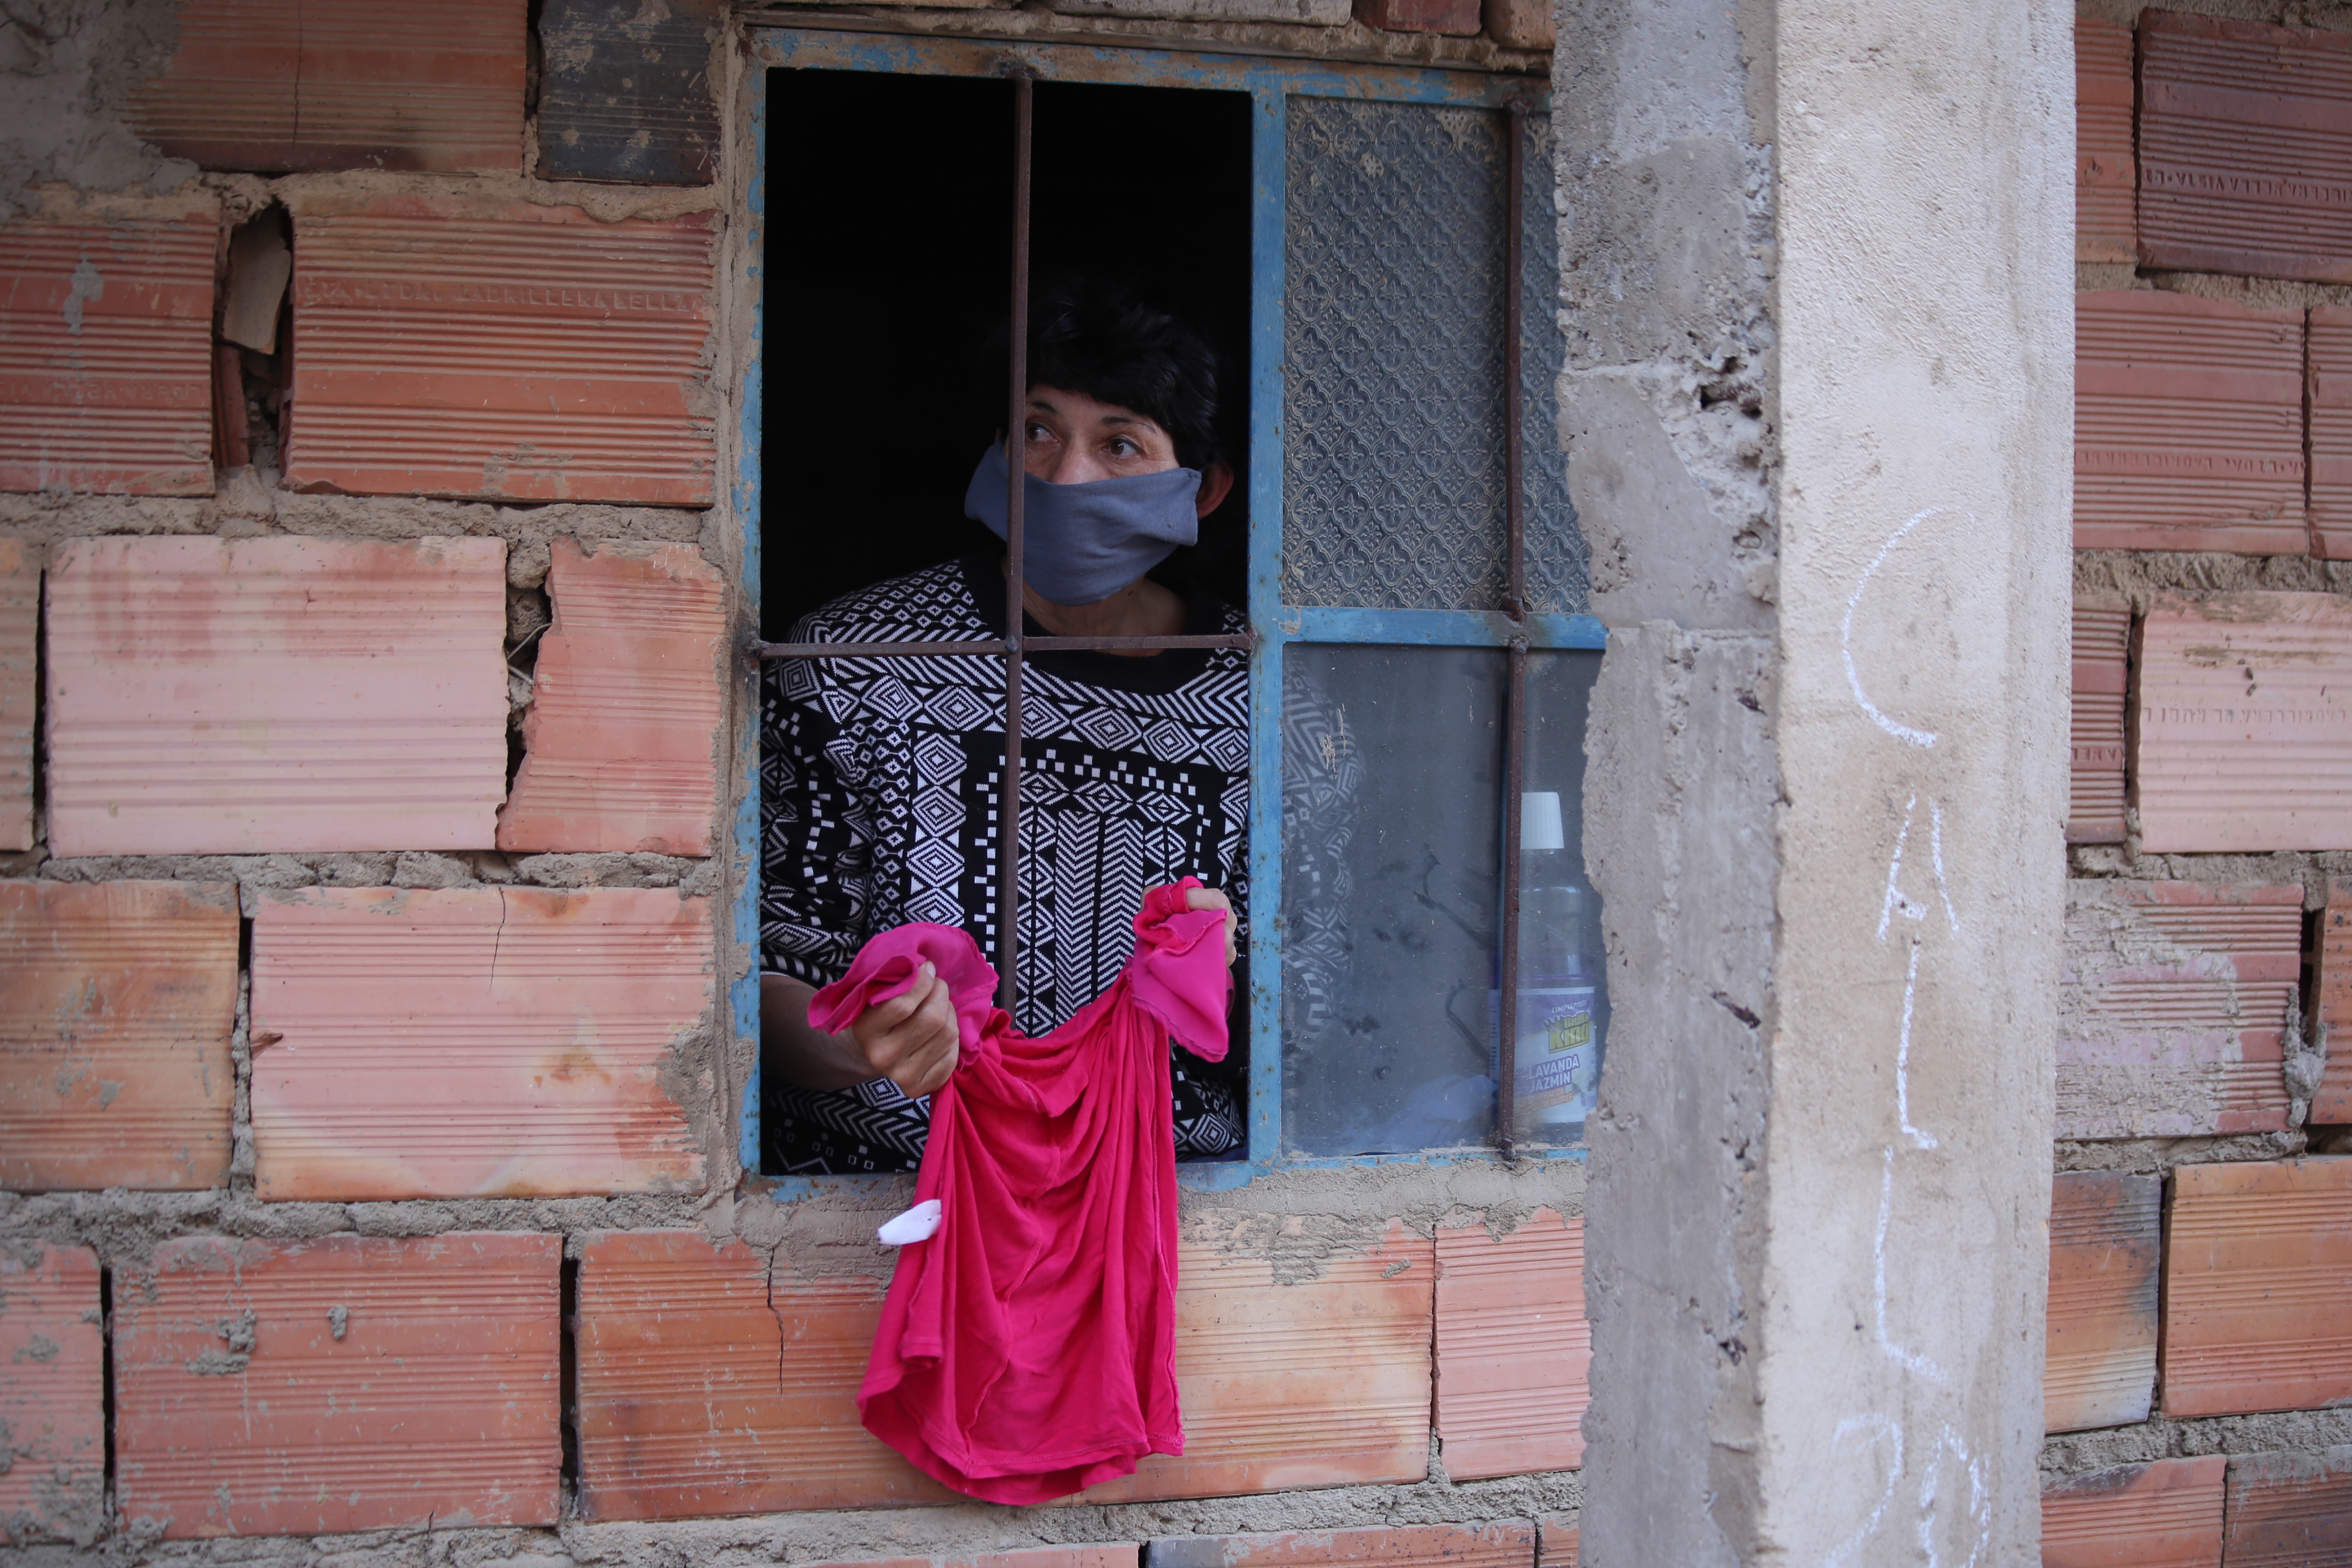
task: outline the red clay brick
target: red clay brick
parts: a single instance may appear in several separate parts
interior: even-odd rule
[[[2166,1248],[2161,1408],[2171,1415],[2202,1415],[2312,1408],[2352,1401],[2352,1326],[2343,1304],[2352,1287],[2352,1158],[2238,1164],[2196,1164],[2177,1168]]]
[[[1409,1525],[1161,1539],[1150,1542],[1146,1553],[1150,1568],[1304,1568],[1316,1564],[1358,1563],[1445,1565],[1449,1568],[1536,1568],[1537,1530],[1533,1521],[1513,1521],[1479,1524]]]
[[[105,1531],[104,1337],[100,1268],[93,1251],[24,1240],[0,1251],[0,1434],[9,1465],[0,1471],[0,1545],[20,1546],[43,1539],[79,1539],[85,1546]]]
[[[499,847],[509,851],[635,851],[686,856],[710,854],[722,702],[720,669],[726,637],[723,577],[691,544],[605,545],[592,557],[567,537],[554,542],[548,584],[555,619],[540,644],[531,706],[524,721],[526,754],[499,826]]]
[[[2057,1054],[2057,1135],[2064,1139],[2171,1136],[2284,1130],[2289,1106],[2284,1077],[2284,1029],[2300,982],[2302,895],[2299,886],[2249,887],[2112,880],[2069,882]]]
[[[2145,849],[2151,853],[2352,848],[2352,603],[2324,594],[2252,592],[2158,599],[2142,623],[2136,670],[2137,722],[2131,780]]]
[[[854,1401],[879,1313],[881,1280],[798,1280],[786,1270],[772,1308],[767,1259],[739,1243],[717,1247],[698,1230],[604,1234],[587,1239],[580,1269],[579,1349],[580,1509],[592,1521],[637,1520],[959,1500],[862,1429]]]
[[[34,847],[32,773],[37,683],[37,637],[40,576],[37,553],[21,540],[0,540],[0,850],[26,851]]]
[[[1482,1226],[1440,1228],[1436,1235],[1435,1341],[1436,1421],[1447,1475],[1455,1480],[1578,1468],[1582,1457],[1581,1416],[1590,1401],[1591,1332],[1585,1315],[1583,1222],[1543,1207],[1499,1241]]]
[[[2053,1180],[2044,1393],[2044,1429],[2055,1433],[2145,1421],[2151,1407],[2157,1355],[2161,1203],[2161,1178],[2105,1172],[2061,1173]]]
[[[81,539],[53,546],[48,583],[47,727],[50,849],[57,856],[490,848],[507,776],[503,544],[492,538],[392,542],[276,537]]]
[[[181,0],[177,50],[163,72],[133,89],[130,118],[142,139],[208,168],[263,171],[382,168],[404,171],[518,170],[521,162],[528,45],[523,0],[406,0],[393,8],[352,4],[351,0]]]
[[[2352,879],[2331,879],[2316,957],[2317,1015],[2327,1049],[2325,1071],[2310,1105],[2309,1121],[2322,1125],[2352,1123]]]
[[[1394,31],[1428,32],[1461,36],[1475,35],[1483,26],[1479,0],[1356,0],[1355,18],[1367,26]]]
[[[2312,310],[2308,327],[2311,377],[2308,438],[2311,458],[2310,522],[2314,552],[2330,560],[2352,560],[2352,309],[2323,306]]]
[[[0,880],[0,1189],[26,1192],[118,1188],[188,1190],[226,1185],[235,1078],[230,1044],[237,1002],[239,919],[234,885],[127,881],[82,884]]]
[[[2346,1568],[2352,1563],[2352,1447],[2333,1447],[2315,1453],[2276,1452],[2231,1458],[2228,1462],[2227,1523],[2221,1560],[2231,1568]]]
[[[166,1537],[331,1533],[464,1522],[482,1526],[551,1525],[556,1520],[560,1463],[558,1236],[475,1233],[402,1239],[338,1236],[298,1243],[197,1237],[160,1243],[149,1268],[117,1268],[114,1283],[118,1500],[127,1527],[159,1525]]]
[[[2042,1495],[2042,1562],[2044,1568],[2221,1568],[2225,1458],[2168,1459],[2093,1472],[2045,1488]]]
[[[2073,620],[2072,705],[2072,764],[2067,838],[2071,843],[2123,842],[2126,837],[2126,720],[2127,659],[2131,616],[2128,602],[2117,598],[2088,597],[2075,600]]]
[[[704,211],[665,219],[598,220],[579,208],[420,195],[370,197],[320,193],[294,198],[295,405],[286,479],[297,490],[702,506],[713,500],[713,453],[706,350],[711,325],[717,217]]]
[[[1538,1548],[1537,1568],[1576,1568],[1579,1550],[1580,1527],[1577,1521],[1578,1516],[1570,1514],[1545,1514],[1538,1516]]]
[[[211,321],[219,219],[216,203],[208,195],[184,203],[179,216],[78,221],[17,219],[0,227],[0,490],[204,495],[213,492]]]
[[[2076,260],[2128,264],[2137,260],[2136,205],[2137,169],[2134,152],[2134,37],[2131,29],[2116,24],[2077,16],[2074,28],[2077,93]]]
[[[1089,1503],[1251,1493],[1296,1488],[1419,1480],[1425,1477],[1430,1427],[1434,1247],[1394,1222],[1365,1252],[1329,1259],[1310,1278],[1287,1283],[1273,1264],[1255,1219],[1196,1230],[1180,1248],[1177,1367],[1186,1436],[1185,1456],[1146,1458],[1134,1476],[1090,1489],[1079,1497]]]
[[[268,1199],[361,1199],[700,1190],[705,1167],[680,1106],[660,1081],[677,1039],[699,1026],[712,1002],[709,901],[665,889],[465,889],[425,891],[325,888],[262,895],[254,918],[251,1008],[256,1046],[251,1087],[257,1194]]]
[[[2304,553],[2308,546],[2304,507],[2303,312],[2262,310],[2159,290],[2119,289],[2080,293],[2076,300],[2075,463],[2074,545],[2084,548]]]
[[[2352,278],[2352,40],[2338,32],[2147,11],[2140,26],[2139,212],[2141,257],[2152,266],[2182,269],[2343,282]]]

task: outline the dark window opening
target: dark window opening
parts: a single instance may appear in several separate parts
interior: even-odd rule
[[[980,352],[1008,308],[1012,199],[1012,85],[999,80],[814,70],[771,72],[768,126],[761,595],[763,637],[782,641],[801,616],[850,590],[946,559],[1001,546],[961,510],[973,463],[1003,425],[1003,390],[979,374]],[[1216,347],[1223,363],[1225,456],[1238,476],[1247,474],[1250,115],[1243,94],[1045,82],[1035,87],[1032,279],[1078,270],[1131,280],[1180,304]],[[1239,484],[1189,548],[1151,574],[1180,591],[1197,587],[1236,607],[1244,604],[1247,497]]]
[[[1002,636],[997,540],[961,514],[973,464],[1001,434],[1006,388],[980,362],[1011,300],[1013,87],[1009,81],[782,70],[770,75],[761,574],[764,637],[790,641],[808,615],[878,582],[895,585],[805,634],[823,643]],[[763,732],[764,873],[798,903],[782,912],[762,900],[763,966],[812,984],[838,972],[864,935],[909,919],[963,926],[992,958],[1005,710],[982,658],[891,658],[882,669],[820,658],[784,680],[826,683],[807,703],[781,702],[772,664]],[[1061,1022],[1110,980],[1140,887],[1191,871],[1244,899],[1248,757],[1244,656],[1195,647],[1137,660],[1101,651],[1038,651],[1029,666],[1133,699],[1068,709],[1023,737],[1018,1024],[1034,1034]],[[1033,90],[1032,284],[1077,273],[1125,283],[1177,307],[1218,351],[1223,459],[1248,473],[1251,129],[1248,99],[1238,94],[1040,83]],[[762,1167],[770,1174],[903,1170],[923,1133],[918,1109],[883,1083],[815,1096],[763,1064]],[[1238,486],[1189,546],[1150,573],[1194,604],[1186,636],[1239,641],[1248,528],[1245,491]],[[1237,977],[1234,1047],[1221,1073],[1176,1063],[1179,1157],[1242,1158],[1248,1082],[1244,974]]]

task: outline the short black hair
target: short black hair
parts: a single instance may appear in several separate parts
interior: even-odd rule
[[[1149,416],[1171,435],[1180,465],[1202,470],[1222,457],[1219,354],[1175,303],[1148,296],[1132,286],[1083,275],[1057,277],[1032,292],[1027,366],[1030,385],[1053,385]],[[1001,321],[982,359],[982,405],[1002,413],[1009,374],[1010,323]]]

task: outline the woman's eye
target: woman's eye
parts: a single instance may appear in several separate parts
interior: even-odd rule
[[[1110,444],[1110,450],[1113,456],[1123,458],[1139,455],[1140,449],[1135,443],[1125,438],[1116,438]]]

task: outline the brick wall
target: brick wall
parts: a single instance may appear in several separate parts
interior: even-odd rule
[[[0,1547],[76,1562],[324,1560],[346,1565],[867,1560],[1012,1568],[1341,1561],[1573,1563],[1586,1382],[1580,1165],[1307,1173],[1186,1197],[1179,1320],[1188,1449],[1065,1507],[1021,1512],[960,1502],[863,1433],[852,1400],[893,1256],[871,1239],[907,1184],[857,1184],[787,1203],[738,1168],[736,1110],[753,1056],[728,1005],[749,946],[730,920],[748,679],[734,445],[753,270],[740,137],[752,97],[723,5],[671,0],[667,21],[597,0],[181,0],[173,33],[117,39],[148,68],[92,80],[66,131],[145,161],[50,165],[0,222]],[[1223,0],[1182,25],[1223,45],[1540,69],[1549,8],[1506,0]],[[990,16],[997,31],[1169,31],[1168,5],[1103,1]],[[109,55],[99,7],[54,68]]]
[[[2352,233],[2318,188],[2352,166],[2352,33],[2089,4],[2080,8],[2074,790],[2061,1036],[2043,1465],[2045,1563],[2213,1564],[2336,1562],[2351,1550],[2352,1336],[2352,1030],[2336,1028],[2352,969],[2336,931],[2352,907],[2352,583],[2343,531],[2341,422]]]

